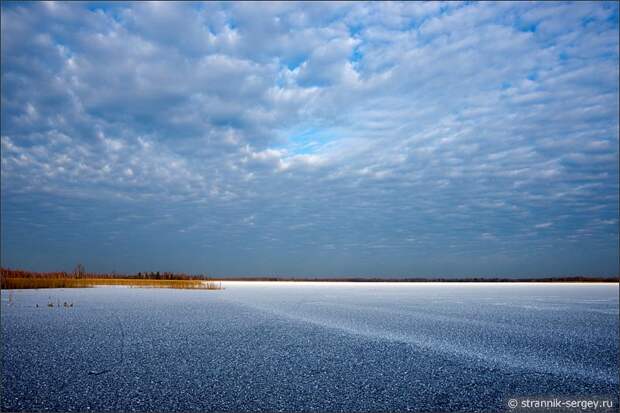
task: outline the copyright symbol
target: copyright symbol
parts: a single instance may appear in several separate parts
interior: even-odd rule
[[[518,405],[518,401],[515,399],[510,399],[508,402],[508,407],[512,409],[516,408]]]

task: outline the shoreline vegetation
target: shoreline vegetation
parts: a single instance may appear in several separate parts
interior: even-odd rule
[[[144,288],[202,289],[207,290],[218,290],[223,289],[220,281],[213,280],[201,275],[176,274],[167,272],[141,272],[135,275],[86,273],[83,266],[78,265],[73,273],[63,272],[38,272],[0,268],[0,289],[73,288],[88,288],[102,286],[120,286]]]
[[[451,278],[440,277],[409,278],[345,277],[341,278],[311,277],[223,277],[217,280],[212,279],[204,275],[190,275],[181,273],[159,272],[140,272],[135,275],[87,273],[82,265],[78,265],[73,272],[38,272],[14,269],[0,268],[0,289],[71,288],[87,288],[101,286],[125,286],[132,287],[155,288],[194,289],[217,290],[222,289],[221,281],[326,282],[375,282],[409,282],[418,282],[423,283],[434,282],[449,283],[453,282],[486,283],[534,282],[547,283],[551,282],[564,283],[620,283],[620,279],[615,277],[580,276],[560,277],[525,278],[471,277]]]

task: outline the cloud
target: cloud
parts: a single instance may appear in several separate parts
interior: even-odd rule
[[[85,237],[128,271],[167,265],[168,269],[235,273],[418,275],[447,274],[537,274],[541,271],[617,273],[618,221],[618,6],[613,3],[538,4],[528,3],[272,3],[267,5],[247,3],[7,3],[2,5],[2,256],[7,265],[45,268],[66,265],[88,253]],[[106,270],[114,261],[91,257],[92,264]],[[119,216],[140,217],[117,223]],[[153,263],[153,251],[163,252]]]
[[[535,225],[535,228],[542,229],[551,227],[554,224],[550,222],[546,222],[544,223],[543,223]]]

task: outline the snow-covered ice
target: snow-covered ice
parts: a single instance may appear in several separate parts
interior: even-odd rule
[[[62,289],[2,291],[2,411],[51,411],[407,411],[487,411],[505,410],[507,398],[523,395],[547,395],[554,396],[589,395],[610,396],[618,403],[618,284],[513,284],[279,283],[224,282],[225,291],[119,288]],[[74,303],[73,307],[61,306],[65,302]]]

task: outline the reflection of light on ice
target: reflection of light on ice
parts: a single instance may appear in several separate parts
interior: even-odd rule
[[[456,282],[372,282],[328,281],[238,281],[240,280],[229,281],[222,279],[222,285],[241,286],[336,286],[359,287],[377,286],[404,287],[426,287],[449,286],[472,287],[490,287],[533,286],[551,286],[564,287],[589,285],[594,286],[610,286],[617,285],[617,283],[595,282],[596,283],[580,282],[572,282],[568,283],[556,282]]]
[[[537,326],[561,315],[562,320],[572,320],[572,313],[583,315],[592,311],[585,304],[568,305],[576,300],[600,299],[599,293],[612,298],[618,285],[614,283],[497,282],[362,282],[340,281],[222,281],[222,285],[228,287],[224,299],[275,317],[377,341],[396,342],[413,346],[427,353],[434,353],[495,367],[501,366],[512,369],[525,368],[538,373],[560,374],[592,380],[614,381],[618,374],[609,365],[594,366],[587,363],[566,364],[572,353],[553,347],[561,342],[578,342],[582,344],[607,338],[602,329],[592,329],[585,335],[561,321],[548,330],[540,330]],[[575,319],[578,323],[585,318],[580,316]],[[607,297],[608,305],[615,299]]]

